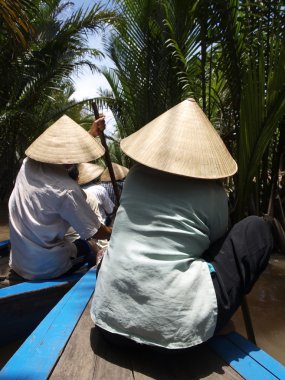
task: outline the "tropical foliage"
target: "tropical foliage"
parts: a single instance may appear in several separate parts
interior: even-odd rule
[[[245,210],[250,210],[249,200],[253,206],[252,212],[257,213],[266,212],[270,192],[276,186],[281,150],[284,146],[277,150],[277,145],[280,141],[280,133],[284,134],[282,122],[285,112],[285,34],[284,25],[285,11],[281,1],[272,1],[245,3],[236,0],[220,2],[217,11],[223,32],[221,36],[222,53],[222,61],[231,99],[231,105],[235,116],[235,133],[237,134],[236,153],[239,169],[236,185],[237,191],[236,219],[242,218]]]
[[[281,0],[253,1],[249,3],[239,0],[214,0],[206,2],[202,0],[170,0],[160,1],[142,0],[135,2],[128,0],[116,0],[124,21],[105,44],[116,68],[103,72],[112,87],[111,93],[103,93],[116,118],[119,136],[123,137],[138,129],[150,120],[181,100],[191,96],[197,100],[221,135],[229,149],[238,162],[239,171],[233,183],[229,183],[233,212],[236,220],[249,213],[266,213],[271,189],[276,187],[280,157],[284,144],[284,126],[282,122],[285,112],[285,73],[284,58],[285,50],[284,7]]]
[[[75,101],[68,101],[72,91],[71,74],[86,64],[91,70],[97,70],[92,58],[100,57],[102,53],[88,47],[88,33],[99,33],[106,24],[114,20],[115,13],[107,10],[98,4],[87,10],[80,9],[74,12],[71,8],[72,3],[58,0],[41,1],[37,0],[22,2],[18,1],[0,1],[0,17],[2,17],[0,44],[0,148],[0,173],[1,179],[0,194],[1,198],[10,191],[19,166],[19,160],[24,156],[24,152],[27,147],[44,129],[51,122],[75,105]],[[20,3],[26,6],[33,4],[24,15],[25,8],[18,14]],[[6,17],[3,6],[9,8],[12,16]]]
[[[35,9],[34,5],[32,0],[0,0],[0,24],[8,31],[13,34],[14,38],[23,46],[27,47],[27,36],[33,32],[33,28],[31,23],[29,17]]]
[[[0,81],[1,178],[5,178],[6,184],[1,184],[0,195],[9,190],[18,168],[17,164],[28,144],[55,118],[61,115],[63,111],[71,112],[73,117],[79,119],[83,117],[82,106],[68,100],[73,90],[70,74],[85,64],[92,70],[96,69],[89,57],[100,56],[100,52],[89,49],[85,32],[97,32],[107,23],[114,20],[115,11],[120,15],[120,22],[115,25],[105,42],[106,51],[113,63],[113,69],[104,69],[103,73],[110,84],[111,90],[102,90],[97,104],[111,108],[116,122],[116,132],[109,140],[112,160],[127,165],[131,164],[119,149],[119,141],[174,105],[188,97],[194,97],[221,135],[228,148],[237,161],[239,168],[238,174],[227,182],[234,219],[237,220],[250,213],[262,214],[266,212],[270,198],[277,188],[278,172],[285,149],[285,27],[285,8],[282,0],[246,1],[240,0],[113,0],[114,12],[108,11],[99,5],[85,12],[81,9],[63,18],[62,13],[71,4],[58,0],[24,0],[19,11],[20,1],[0,0],[0,27],[3,32],[0,37]]]

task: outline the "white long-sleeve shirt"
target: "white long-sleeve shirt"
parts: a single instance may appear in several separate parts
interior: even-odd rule
[[[18,174],[14,188],[9,201],[10,234],[11,246],[10,266],[20,275],[28,280],[54,278],[64,273],[71,268],[71,257],[76,255],[76,246],[64,238],[67,229],[71,226],[77,231],[82,239],[88,239],[96,233],[101,224],[99,220],[86,201],[82,190],[74,180],[69,177],[63,165],[44,164],[26,157]]]
[[[99,210],[103,220],[105,220],[107,216],[113,212],[115,206],[111,199],[110,199],[107,191],[102,185],[98,184],[89,184],[82,187],[87,194],[89,193],[93,194],[96,198],[98,202]]]

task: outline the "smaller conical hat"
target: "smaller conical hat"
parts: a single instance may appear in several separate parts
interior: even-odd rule
[[[96,160],[104,154],[104,149],[102,145],[77,123],[67,116],[64,115],[42,133],[27,149],[25,153],[28,157],[40,162],[56,164],[74,164]]]
[[[159,170],[178,175],[204,179],[213,179],[224,178],[233,175],[237,170],[237,165],[224,144],[221,138],[204,113],[194,99],[187,99],[172,108],[153,120],[136,132],[121,141],[121,148],[124,153],[136,161],[149,167]]]
[[[116,180],[120,180],[124,179],[127,175],[129,171],[129,169],[116,163],[112,163],[113,170],[114,174]],[[107,182],[111,181],[111,179],[108,168],[106,168],[102,174],[100,179],[101,179],[102,182]]]
[[[78,180],[78,184],[81,185],[88,183],[93,180],[97,178],[101,175],[105,168],[101,166],[96,164],[88,163],[82,163],[78,165],[79,176]]]

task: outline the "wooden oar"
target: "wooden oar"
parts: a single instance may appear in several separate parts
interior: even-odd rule
[[[103,146],[105,149],[105,153],[104,157],[106,165],[109,171],[110,176],[114,191],[117,203],[116,206],[119,206],[120,196],[118,187],[114,173],[111,161],[108,147],[104,133],[103,131],[100,135],[101,142]],[[100,117],[96,103],[93,100],[92,105],[92,107],[94,112],[95,120],[96,120]]]

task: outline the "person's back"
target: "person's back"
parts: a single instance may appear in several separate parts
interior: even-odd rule
[[[173,348],[187,347],[193,343],[197,344],[210,337],[215,326],[216,313],[215,295],[208,265],[201,257],[210,244],[225,234],[228,220],[227,198],[221,184],[217,182],[193,179],[161,172],[137,164],[129,172],[117,214],[107,255],[104,259],[97,285],[93,308],[94,318],[99,326],[114,333],[127,330],[127,336],[139,342]],[[191,307],[194,302],[201,304],[196,308]],[[160,311],[169,305],[164,314]]]
[[[115,206],[114,204],[109,197],[107,190],[102,186],[98,183],[90,183],[81,187],[87,192],[85,193],[90,193],[94,195],[97,199],[100,213],[102,216],[103,220],[106,220],[107,216],[113,213]]]
[[[113,162],[112,164],[113,172],[116,182],[119,197],[120,197],[122,192],[125,180],[126,177],[129,171],[129,169],[123,166]],[[109,196],[109,197],[115,205],[118,205],[118,201],[115,192],[113,183],[112,183],[110,174],[108,168],[106,168],[102,174],[100,178],[101,181],[100,184],[102,186],[106,189]]]
[[[125,154],[140,164],[133,167],[126,180],[108,251],[102,262],[91,309],[91,317],[102,333],[115,343],[128,345],[138,343],[170,349],[184,349],[203,342],[219,331],[229,320],[266,266],[273,244],[271,226],[260,217],[251,216],[234,225],[226,234],[228,214],[226,194],[219,181],[236,173],[237,166],[217,132],[196,102],[190,98],[173,107],[131,135],[122,140],[120,145]]]
[[[12,249],[10,267],[26,279],[35,279],[56,277],[65,272],[71,267],[70,256],[76,256],[76,247],[63,238],[70,224],[80,233],[83,239],[93,235],[100,224],[97,219],[91,215],[78,214],[78,208],[87,209],[84,197],[78,185],[70,178],[62,165],[41,163],[28,158],[25,159],[18,175],[17,180],[9,201],[10,229]],[[86,222],[94,221],[86,229]]]
[[[14,188],[9,201],[11,240],[10,270],[7,276],[8,281],[15,273],[23,279],[29,280],[54,278],[77,269],[86,263],[93,265],[98,248],[93,240],[109,238],[112,229],[103,225],[87,203],[83,191],[74,180],[69,177],[67,170],[74,164],[95,160],[104,154],[104,148],[93,136],[97,136],[105,126],[104,119],[100,118],[93,123],[89,133],[65,114],[46,129],[25,151],[26,157],[18,174]],[[65,239],[65,234],[70,225],[77,231],[81,238],[72,243]],[[92,239],[92,250],[90,247]]]

